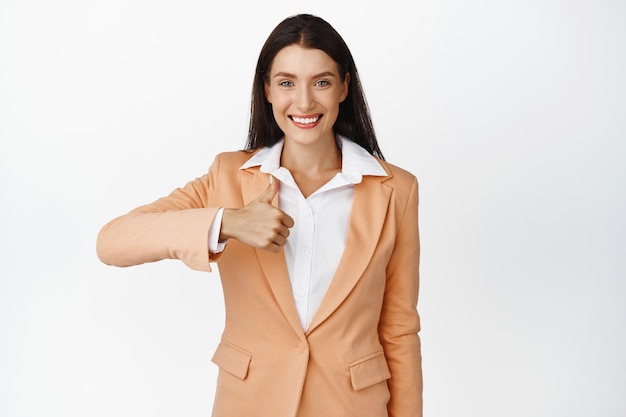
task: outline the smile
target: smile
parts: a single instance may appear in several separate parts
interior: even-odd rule
[[[303,125],[310,125],[315,123],[318,122],[321,117],[321,114],[320,116],[310,117],[304,117],[290,116],[291,120],[298,124]]]

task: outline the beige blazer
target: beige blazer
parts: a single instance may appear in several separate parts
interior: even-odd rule
[[[297,314],[283,251],[277,254],[247,246],[233,239],[219,256],[209,255],[207,238],[210,225],[219,207],[243,207],[268,187],[269,178],[256,167],[243,170],[238,168],[253,154],[241,151],[218,154],[207,174],[174,191],[170,195],[113,220],[103,227],[98,236],[97,251],[101,260],[110,265],[127,266],[166,259],[179,259],[194,270],[211,271],[210,262],[217,262],[222,283],[225,306],[225,329],[212,359],[219,369],[213,412],[214,417],[417,417],[422,416],[422,380],[418,314],[416,309],[419,283],[418,185],[414,175],[383,161],[379,161],[389,175],[385,177],[366,176],[356,185],[346,247],[333,280],[309,328],[303,331]]]

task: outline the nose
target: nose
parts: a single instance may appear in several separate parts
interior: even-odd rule
[[[300,111],[305,112],[313,107],[313,95],[310,86],[300,86],[296,92],[296,106]]]

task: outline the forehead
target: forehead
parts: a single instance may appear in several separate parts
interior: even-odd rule
[[[277,73],[286,73],[303,76],[327,72],[338,73],[338,65],[330,56],[320,49],[311,48],[307,48],[297,45],[290,45],[280,50],[274,58],[270,70],[270,77]]]

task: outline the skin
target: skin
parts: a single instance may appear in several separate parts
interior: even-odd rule
[[[289,170],[305,198],[334,177],[341,169],[341,153],[336,144],[333,126],[338,116],[340,104],[348,95],[349,73],[342,78],[336,62],[320,49],[304,48],[298,45],[290,45],[278,52],[272,63],[268,80],[265,85],[265,97],[272,106],[274,118],[286,137],[281,158],[281,165]],[[262,194],[249,204],[239,209],[224,209],[220,239],[234,238],[251,246],[277,252],[287,241],[289,230],[294,224],[293,218],[270,204],[279,189],[279,182],[274,180]]]

